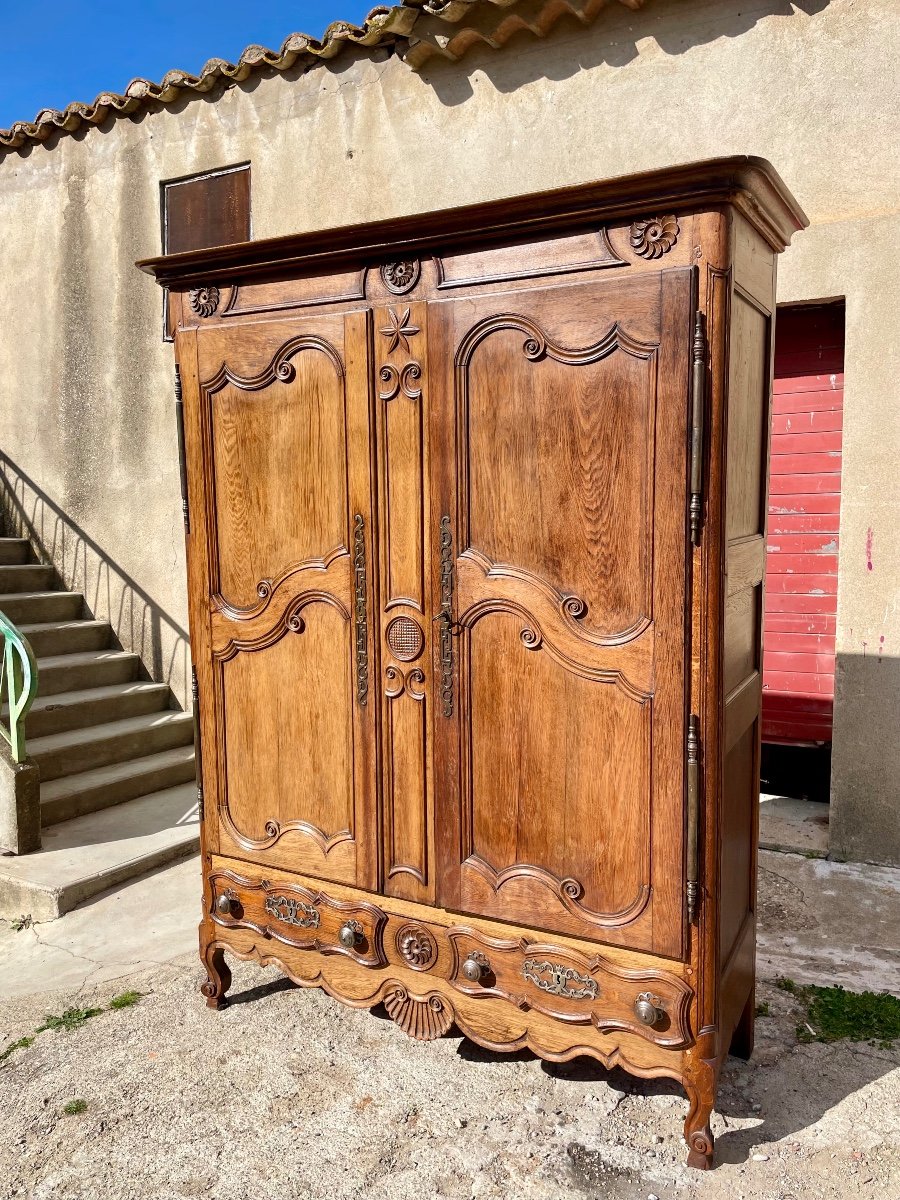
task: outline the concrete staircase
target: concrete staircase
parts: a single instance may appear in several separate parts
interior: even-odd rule
[[[139,656],[116,648],[112,626],[87,615],[82,595],[62,590],[54,569],[36,562],[28,539],[0,537],[0,609],[30,642],[39,664],[39,691],[25,724],[28,757],[39,766],[43,849],[30,855],[0,857],[0,917],[31,915],[34,920],[51,920],[100,892],[196,851],[199,842],[194,775],[193,721],[190,714],[173,709],[170,688],[143,678]]]

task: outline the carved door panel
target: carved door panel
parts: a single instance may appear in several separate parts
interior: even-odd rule
[[[370,694],[372,519],[370,456],[369,314],[356,312],[204,330],[180,335],[190,473],[192,612],[200,690],[206,806],[217,805],[219,851],[369,888],[376,885],[375,708]]]
[[[687,433],[693,275],[688,269],[436,304],[429,309],[429,350],[432,396],[432,485],[433,536],[442,540],[432,583],[443,604],[436,657],[441,701],[435,724],[439,897],[447,907],[676,956],[682,952],[683,908]]]

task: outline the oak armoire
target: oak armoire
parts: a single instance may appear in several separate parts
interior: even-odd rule
[[[552,1061],[587,1054],[640,1076],[678,1079],[691,1102],[684,1130],[692,1166],[708,1167],[714,1150],[709,1120],[724,1055],[749,1055],[753,1034],[761,625],[776,257],[806,220],[776,173],[761,159],[730,158],[466,208],[157,258],[140,264],[168,288],[175,347],[202,829],[204,996],[218,1008],[231,982],[225,954],[258,960],[355,1007],[382,1005],[406,1035],[425,1041],[455,1029],[493,1052],[525,1047]]]

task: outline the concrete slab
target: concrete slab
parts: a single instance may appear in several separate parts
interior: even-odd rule
[[[194,852],[199,844],[195,785],[184,784],[49,827],[44,831],[42,851],[17,858],[0,858],[0,916],[12,919],[23,913],[38,921],[52,920],[100,892]]]
[[[859,864],[847,864],[761,850],[758,907],[759,920],[757,969],[760,977],[769,980],[783,975],[803,984],[840,985],[851,990],[887,991],[900,996],[900,869]]]
[[[763,794],[760,797],[760,820],[759,843],[761,848],[824,858],[828,856],[829,840],[829,805],[813,801]]]
[[[197,952],[197,928],[200,919],[201,875],[197,854],[148,875],[124,887],[112,889],[53,922],[38,923],[16,932],[10,922],[0,922],[0,997],[22,997],[62,990],[88,988],[190,955],[192,966]]]

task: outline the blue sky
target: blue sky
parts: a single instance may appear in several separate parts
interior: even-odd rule
[[[0,21],[5,49],[0,66],[0,129],[17,120],[32,120],[41,107],[63,108],[72,100],[91,102],[101,90],[121,92],[132,78],[139,75],[158,82],[168,69],[177,68],[194,73],[212,56],[234,61],[246,45],[256,43],[276,49],[291,32],[303,32],[319,38],[328,24],[336,19],[359,22],[378,0],[201,0],[80,0],[53,4],[11,0],[0,0]]]

